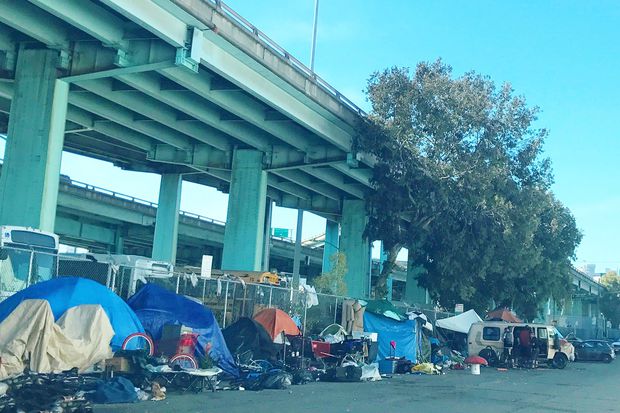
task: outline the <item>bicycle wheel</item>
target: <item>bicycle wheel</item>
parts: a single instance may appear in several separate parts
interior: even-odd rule
[[[169,364],[171,367],[178,366],[184,369],[198,369],[198,363],[196,359],[192,356],[187,354],[176,354],[170,359]]]
[[[133,333],[128,336],[124,341],[121,347],[122,350],[144,350],[148,349],[149,356],[153,356],[155,348],[154,343],[150,336],[145,333]]]

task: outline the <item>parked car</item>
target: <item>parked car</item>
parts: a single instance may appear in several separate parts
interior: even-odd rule
[[[614,341],[610,343],[610,344],[616,354],[620,353],[620,341]]]
[[[615,358],[615,351],[608,342],[601,340],[584,340],[582,341],[573,343],[575,350],[575,359],[579,361],[603,361],[610,364]]]

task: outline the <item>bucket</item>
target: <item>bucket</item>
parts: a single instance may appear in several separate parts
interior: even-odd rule
[[[471,374],[474,375],[480,375],[480,365],[478,364],[471,364],[470,370],[471,368]]]

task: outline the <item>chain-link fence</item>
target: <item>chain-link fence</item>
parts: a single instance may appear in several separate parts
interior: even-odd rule
[[[62,254],[56,255],[30,250],[2,248],[0,258],[0,297],[6,297],[37,282],[48,280],[56,276],[75,276],[93,280],[109,288],[126,300],[144,284],[149,282],[199,301],[211,309],[222,328],[230,325],[242,317],[251,317],[264,308],[279,308],[298,320],[307,334],[317,335],[328,325],[341,322],[343,303],[346,297],[318,293],[266,284],[245,283],[242,279],[229,277],[202,278],[193,273],[175,271],[171,265],[143,257],[88,254]],[[437,319],[448,317],[454,314],[430,310],[423,310],[430,322],[434,325]]]

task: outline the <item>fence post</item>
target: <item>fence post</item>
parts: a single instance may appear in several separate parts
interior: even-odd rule
[[[334,319],[333,323],[336,324],[337,315],[338,301],[338,297],[335,297],[334,315]]]
[[[203,287],[202,296],[202,300],[201,300],[204,305],[205,300],[206,286],[207,279],[205,277],[203,280]]]
[[[269,299],[268,307],[271,308],[272,304],[272,300],[273,286],[270,286]]]
[[[29,266],[28,276],[26,286],[27,289],[29,287],[31,283],[31,279],[33,270],[33,263],[34,251],[30,251]]]
[[[224,304],[224,308],[222,324],[223,327],[221,328],[225,328],[226,326],[226,317],[228,301],[229,282],[230,281],[226,280],[225,295]]]
[[[176,291],[175,289],[176,294],[179,294],[179,290],[180,278],[180,274],[178,275],[177,276]]]

